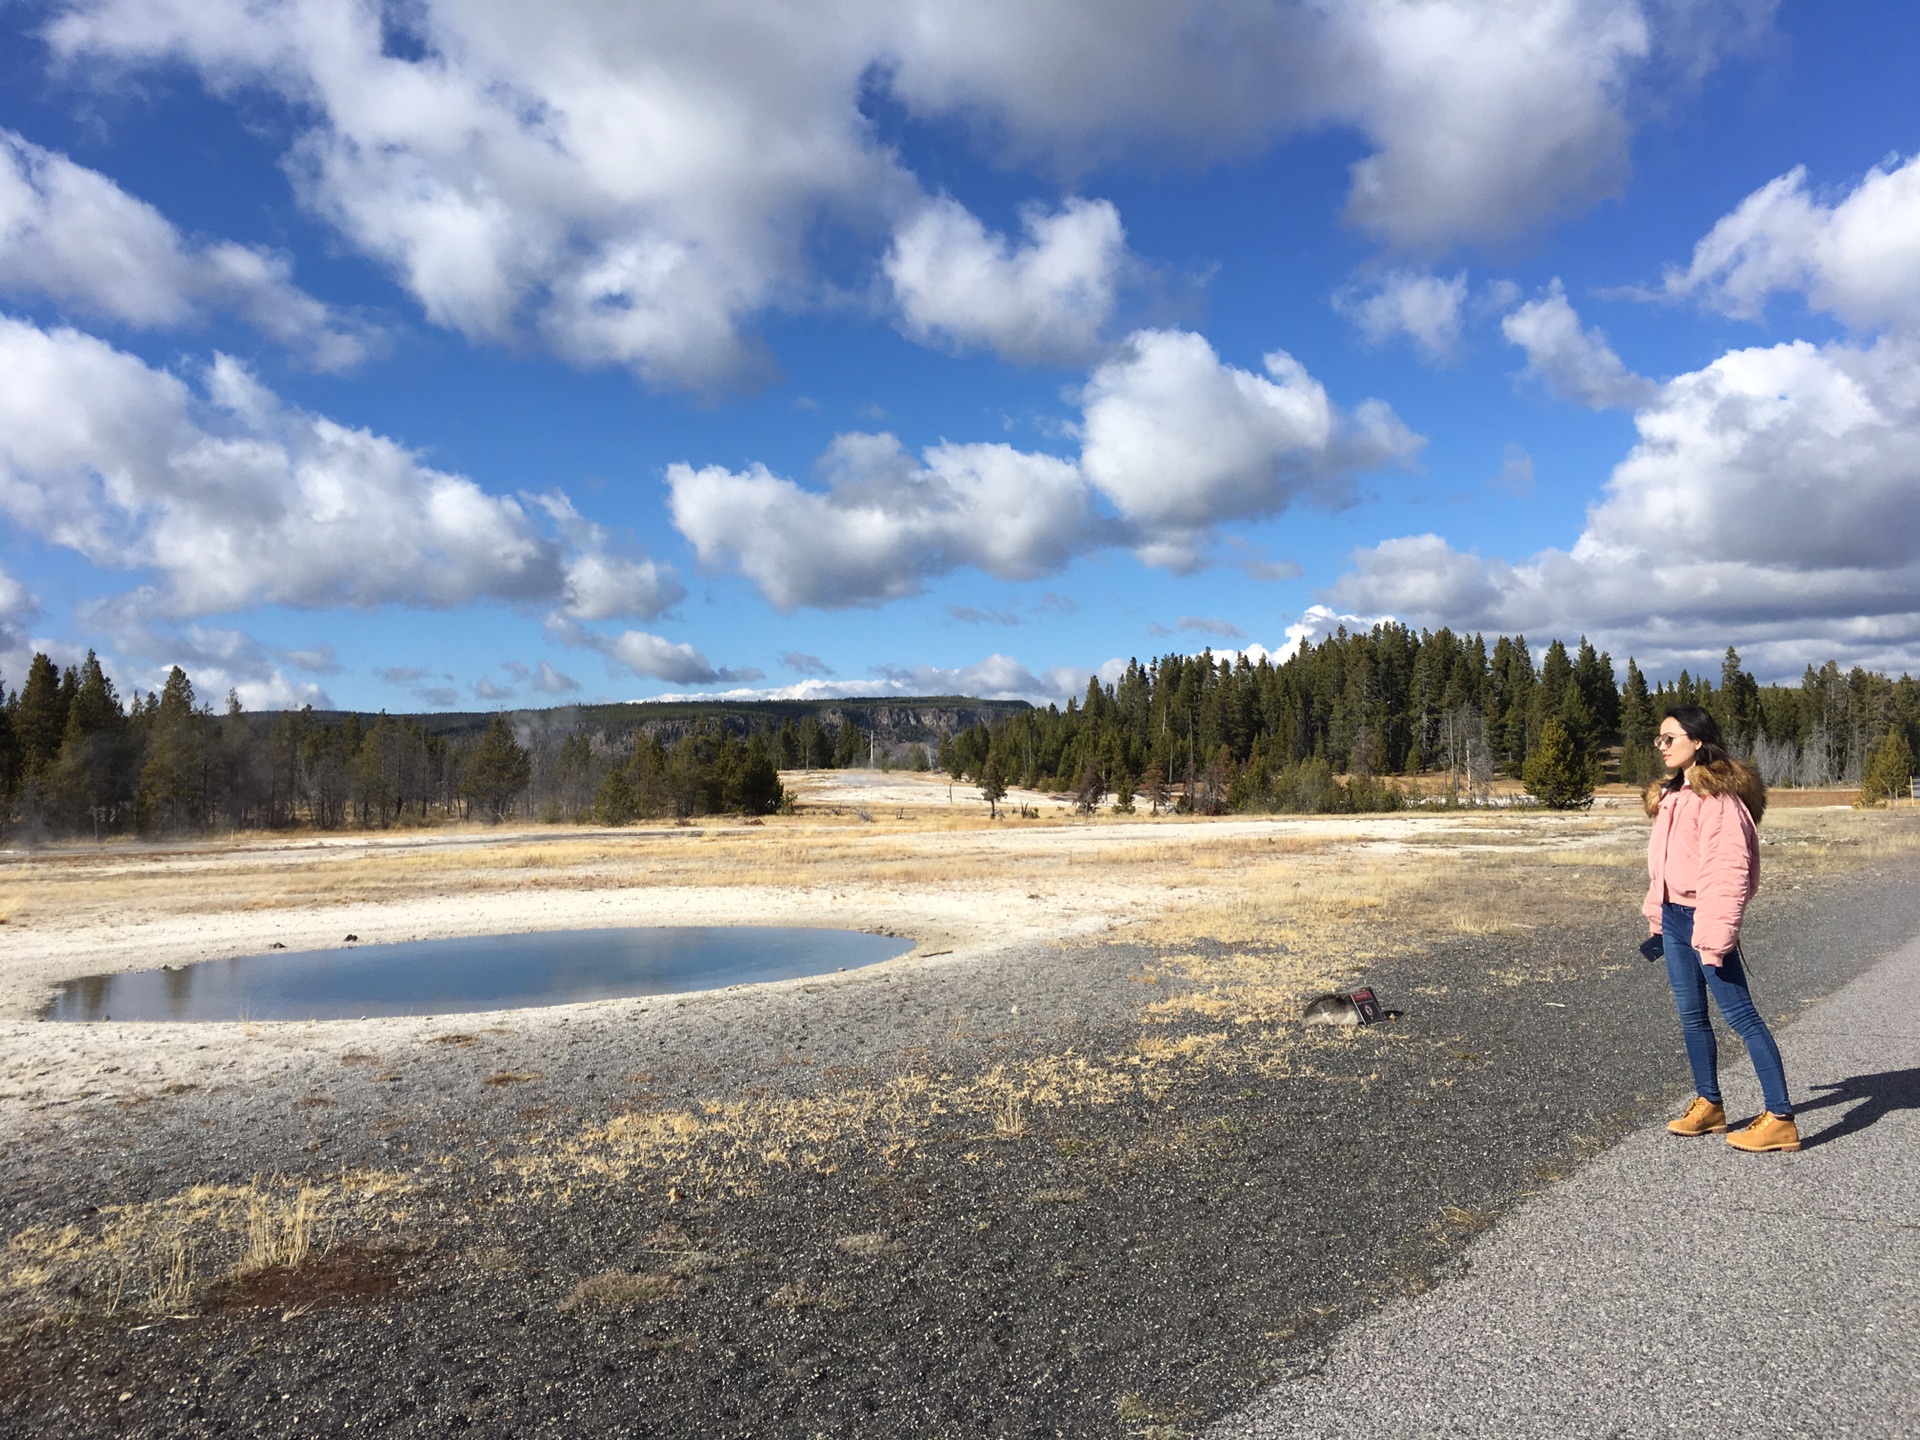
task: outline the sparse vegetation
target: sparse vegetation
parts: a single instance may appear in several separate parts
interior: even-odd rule
[[[563,1311],[624,1309],[674,1298],[682,1292],[685,1282],[671,1274],[607,1271],[582,1280],[574,1286],[559,1307]]]
[[[0,1256],[0,1312],[22,1304],[43,1309],[61,1296],[81,1310],[111,1314],[128,1309],[161,1316],[192,1310],[206,1291],[267,1272],[301,1267],[328,1251],[341,1231],[350,1228],[362,1235],[385,1234],[407,1218],[414,1181],[392,1173],[356,1172],[322,1185],[257,1178],[245,1186],[191,1185],[155,1201],[102,1206],[89,1224],[29,1226],[13,1234]]]
[[[816,1308],[833,1311],[850,1308],[852,1301],[844,1292],[829,1285],[813,1283],[805,1280],[794,1280],[781,1285],[769,1295],[765,1303],[767,1308],[773,1310],[792,1310]]]
[[[883,1232],[874,1231],[843,1235],[835,1241],[836,1247],[845,1253],[859,1258],[870,1259],[900,1252],[904,1246]]]

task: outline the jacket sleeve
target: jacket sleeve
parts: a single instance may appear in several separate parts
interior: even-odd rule
[[[1668,830],[1671,824],[1671,807],[1664,805],[1656,812],[1649,834],[1648,861],[1649,885],[1643,901],[1642,912],[1649,925],[1651,934],[1660,934],[1663,929],[1663,912],[1664,890],[1663,862]]]
[[[1700,868],[1696,889],[1696,910],[1692,944],[1700,952],[1719,955],[1730,952],[1737,944],[1745,906],[1757,888],[1758,853],[1757,834],[1747,808],[1733,795],[1714,796],[1703,808],[1699,832]]]

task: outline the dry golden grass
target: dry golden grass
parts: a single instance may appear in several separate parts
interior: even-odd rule
[[[14,908],[71,914],[107,907],[161,914],[298,909],[317,905],[368,904],[506,890],[753,886],[777,889],[949,887],[959,883],[1085,877],[1090,871],[1115,884],[1146,883],[1167,864],[1207,871],[1228,870],[1246,856],[1320,847],[1329,841],[1222,840],[1192,825],[1158,825],[1121,816],[1074,824],[916,818],[911,821],[846,827],[808,820],[683,832],[643,832],[630,838],[419,846],[402,850],[261,848],[240,842],[182,854],[177,852],[34,857]]]
[[[601,1310],[622,1309],[673,1298],[682,1293],[684,1285],[682,1280],[670,1274],[609,1271],[582,1280],[574,1286],[559,1308],[564,1312],[588,1309]]]
[[[193,1185],[153,1202],[105,1206],[88,1225],[31,1226],[13,1235],[0,1255],[0,1300],[8,1312],[46,1313],[71,1296],[83,1310],[177,1313],[192,1307],[199,1292],[210,1283],[279,1266],[293,1266],[325,1251],[343,1228],[369,1235],[391,1230],[407,1221],[414,1181],[396,1173],[367,1171],[319,1185],[261,1177],[244,1186]]]
[[[900,1252],[904,1249],[904,1245],[883,1232],[874,1231],[844,1235],[837,1238],[835,1242],[836,1248],[847,1254],[860,1258],[871,1259]]]
[[[1035,1190],[1029,1197],[1031,1203],[1038,1205],[1067,1205],[1083,1203],[1088,1198],[1088,1191],[1083,1187],[1060,1187]]]
[[[243,1275],[279,1266],[296,1266],[304,1262],[316,1247],[316,1223],[322,1203],[313,1186],[302,1186],[289,1204],[283,1198],[260,1192],[257,1185],[248,1199],[245,1249],[235,1272]]]
[[[796,1280],[782,1285],[770,1294],[765,1303],[768,1309],[792,1309],[817,1308],[836,1311],[850,1308],[852,1301],[845,1293],[829,1285],[817,1285],[804,1280]]]

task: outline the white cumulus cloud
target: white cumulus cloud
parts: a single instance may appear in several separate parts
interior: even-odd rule
[[[1920,349],[1912,341],[1889,336],[1867,346],[1800,342],[1736,351],[1665,384],[1635,416],[1641,440],[1615,470],[1574,545],[1514,561],[1462,552],[1434,534],[1396,538],[1356,553],[1355,568],[1332,588],[1336,601],[1429,623],[1605,637],[1620,650],[1693,659],[1732,642],[1774,675],[1829,658],[1899,670],[1920,668],[1920,551],[1912,542],[1912,518],[1920,488]]]
[[[365,359],[375,335],[296,287],[286,257],[229,241],[200,245],[189,242],[156,208],[124,192],[110,178],[0,128],[0,291],[18,297],[45,298],[68,310],[144,329],[173,328],[201,322],[212,311],[230,312],[319,370],[345,370]]]
[[[918,189],[873,137],[859,107],[862,80],[877,53],[873,12],[840,15],[739,1],[631,6],[564,0],[536,7],[499,0],[387,10],[347,0],[102,0],[71,6],[46,32],[58,55],[138,65],[186,62],[222,94],[259,86],[280,94],[303,129],[286,158],[302,199],[361,251],[385,265],[434,322],[481,342],[538,342],[580,365],[625,365],[647,381],[711,390],[748,378],[766,365],[744,321],[767,307],[806,303],[816,284],[805,239],[818,223],[870,225],[907,205]],[[422,54],[412,61],[390,54],[382,33],[389,21],[405,27]]]
[[[1632,101],[1671,70],[1695,79],[1768,0],[1707,8],[1647,0],[1205,0],[1186,6],[1151,0],[861,0],[826,8],[711,0],[609,5],[596,0],[371,6],[359,0],[72,0],[43,32],[62,63],[193,69],[216,94],[278,94],[296,133],[285,160],[305,205],[406,286],[432,321],[484,342],[538,343],[582,365],[624,365],[648,381],[713,391],[766,370],[752,326],[765,311],[813,306],[825,290],[814,236],[884,236],[925,223],[926,188],[877,134],[862,104],[878,88],[916,117],[961,122],[1002,155],[1068,176],[1104,160],[1140,157],[1194,164],[1256,152],[1287,135],[1339,124],[1360,133],[1370,149],[1353,167],[1348,217],[1395,249],[1421,251],[1508,238],[1616,192],[1626,173]],[[1072,232],[1029,242],[1091,284],[1051,326],[963,326],[935,285],[919,285],[926,332],[948,343],[1010,345],[1056,354],[1100,306],[1097,262],[1107,221],[1071,206],[1052,218]],[[1011,249],[986,267],[996,294],[1038,283]],[[388,27],[405,30],[411,59],[386,43]]]
[[[151,603],[170,615],[200,615],[271,603],[310,608],[394,604],[440,607],[485,600],[554,605],[602,619],[623,610],[647,615],[679,596],[678,586],[643,559],[610,553],[608,537],[556,501],[547,502],[572,546],[543,534],[518,499],[488,493],[465,477],[433,469],[400,442],[286,405],[232,358],[219,356],[204,374],[203,393],[90,335],[0,318],[0,510],[17,525],[108,568],[157,572]]]
[[[929,448],[917,462],[890,433],[838,436],[822,462],[828,489],[809,491],[757,464],[742,472],[675,464],[667,469],[670,513],[705,565],[738,567],[781,609],[872,604],[916,593],[928,576],[970,564],[1004,579],[1027,579],[1058,568],[1084,543],[1093,524],[1085,485],[1072,462],[999,444],[944,444]]]
[[[22,620],[38,612],[38,604],[36,598],[4,569],[0,567],[0,623]]]
[[[16,688],[23,683],[31,655],[30,641],[25,624],[38,613],[39,607],[36,597],[0,567],[0,679],[10,679]]]
[[[1109,684],[1124,673],[1127,661],[1115,657],[1094,670],[1073,666],[1053,667],[1037,673],[1014,657],[996,652],[969,666],[946,667],[923,663],[880,665],[863,679],[808,679],[778,687],[743,687],[694,695],[665,694],[654,698],[662,701],[697,698],[736,700],[811,700],[867,697],[958,695],[984,699],[1025,700],[1035,704],[1062,703],[1083,696],[1088,679],[1096,674]]]
[[[536,504],[548,514],[572,552],[565,561],[563,613],[578,620],[603,620],[633,617],[652,619],[684,598],[686,592],[671,569],[630,548],[624,551],[608,529],[583,517],[565,494],[555,491],[534,497]]]
[[[1502,241],[1619,192],[1627,176],[1630,129],[1622,104],[1629,80],[1652,52],[1655,40],[1646,7],[1623,0],[1530,0],[1526,3],[1419,3],[1415,0],[1361,0],[1328,11],[1351,75],[1333,106],[1348,105],[1377,148],[1353,166],[1348,216],[1400,249],[1438,249],[1460,239]]]
[[[1224,363],[1204,338],[1188,331],[1136,331],[1121,353],[1094,370],[1084,390],[1082,469],[1127,520],[1150,532],[1142,541],[1144,552],[1155,557],[1189,545],[1193,535],[1223,521],[1273,515],[1302,496],[1335,496],[1358,469],[1412,459],[1422,444],[1381,401],[1364,401],[1349,415],[1339,410],[1301,365],[1282,350],[1267,354],[1262,376]]]
[[[1651,400],[1659,388],[1656,383],[1629,370],[1598,329],[1583,329],[1557,277],[1543,297],[1520,306],[1501,320],[1504,337],[1527,353],[1529,374],[1555,396],[1595,409],[1631,408]]]
[[[1697,244],[1687,270],[1669,270],[1663,283],[1670,297],[1692,297],[1730,317],[1760,319],[1769,297],[1782,292],[1802,293],[1810,307],[1828,312],[1856,328],[1920,327],[1920,156],[1871,169],[1857,187],[1830,206],[1809,192],[1805,167],[1798,167],[1749,195]]]
[[[917,593],[931,577],[969,566],[1003,579],[1022,580],[1057,571],[1078,554],[1129,544],[1145,562],[1188,571],[1209,564],[1213,528],[1231,520],[1273,515],[1301,498],[1336,499],[1360,469],[1411,460],[1422,444],[1383,403],[1369,400],[1344,413],[1294,359],[1277,350],[1265,358],[1266,376],[1224,364],[1203,337],[1186,332],[1141,330],[1093,373],[1082,393],[1081,454],[1072,460],[988,443],[935,445],[915,460],[890,433],[839,435],[819,464],[827,488],[810,490],[757,464],[742,470],[674,464],[667,471],[671,517],[707,567],[738,569],[781,609],[875,604]]]
[[[977,218],[950,198],[931,203],[899,230],[882,264],[908,332],[919,339],[964,348],[988,348],[1011,360],[1067,364],[1091,358],[1099,346],[1102,328],[1110,318],[1128,253],[1118,211],[1107,201],[1070,200],[1054,214],[1030,207],[1022,216],[1025,243],[1015,247],[1002,236],[989,234]]]
[[[282,662],[291,658],[238,629],[194,623],[174,624],[159,608],[151,591],[139,590],[82,606],[81,617],[89,629],[110,638],[115,659],[105,663],[125,689],[158,690],[174,665],[189,673],[199,701],[219,708],[231,691],[248,710],[293,708],[309,704],[322,709],[332,708],[333,701],[319,684],[289,678]]]
[[[617,669],[640,678],[664,680],[671,683],[705,685],[762,678],[758,669],[733,670],[715,667],[699,650],[687,642],[674,642],[654,633],[630,629],[610,636],[590,629],[558,613],[547,619],[547,636],[568,647],[596,651],[606,658],[610,673]]]
[[[1368,343],[1378,346],[1404,335],[1429,359],[1440,363],[1452,358],[1458,350],[1468,283],[1464,272],[1447,277],[1419,271],[1394,270],[1367,285],[1345,287],[1333,295],[1335,309],[1357,327]]]
[[[1140,152],[1189,161],[1246,153],[1283,134],[1339,122],[1362,132],[1373,149],[1353,167],[1347,214],[1354,222],[1400,249],[1435,249],[1460,241],[1501,241],[1616,192],[1627,175],[1630,95],[1657,73],[1690,82],[1751,34],[1771,0],[1711,9],[1621,0],[1358,0],[1340,4],[1225,1],[1188,5],[1129,0],[1033,5],[1011,0],[899,5],[891,88],[913,111],[974,119],[1013,159],[1046,161],[1071,172]]]

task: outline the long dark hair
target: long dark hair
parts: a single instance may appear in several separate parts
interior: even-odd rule
[[[1684,704],[1668,707],[1663,718],[1676,721],[1690,740],[1700,747],[1692,764],[1697,765],[1726,761],[1731,758],[1718,722],[1710,712],[1697,705]],[[1685,784],[1685,769],[1670,772],[1662,788],[1666,791],[1677,790]]]

